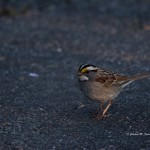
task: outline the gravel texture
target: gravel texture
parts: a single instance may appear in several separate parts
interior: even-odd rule
[[[87,100],[80,92],[75,75],[80,64],[89,63],[127,75],[145,72],[150,72],[150,32],[147,30],[139,29],[137,24],[136,15],[132,14],[133,5],[130,7],[113,3],[101,3],[100,12],[87,7],[92,4],[85,5],[82,1],[80,5],[76,1],[76,5],[67,6],[63,4],[59,6],[52,5],[43,11],[31,10],[25,14],[11,17],[0,17],[0,81],[1,85],[0,92],[0,149],[5,150],[22,150],[26,149],[30,150],[71,149],[82,149],[86,150],[90,149],[109,150],[123,150],[127,149],[136,150],[150,150],[150,79],[138,81],[125,88],[113,104],[109,111],[111,117],[98,121],[94,119],[91,114],[98,108],[98,104]],[[148,5],[146,0],[142,9],[146,12]],[[111,9],[112,13],[105,13],[105,10]],[[146,26],[148,21],[146,16],[144,22]],[[120,10],[124,6],[126,11]],[[71,7],[78,6],[74,8]]]

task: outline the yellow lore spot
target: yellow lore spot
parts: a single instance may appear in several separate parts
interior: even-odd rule
[[[85,73],[87,70],[87,68],[84,68],[80,71],[83,73]]]

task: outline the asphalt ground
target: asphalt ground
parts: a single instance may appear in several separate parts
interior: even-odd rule
[[[139,30],[135,16],[114,15],[102,13],[92,13],[88,12],[62,9],[56,10],[54,6],[48,11],[30,11],[24,15],[19,15],[11,17],[0,17],[0,86],[0,149],[5,150],[10,149],[14,150],[35,149],[39,150],[62,149],[81,149],[122,150],[126,149],[137,150],[150,150],[150,79],[146,79],[138,81],[125,88],[124,90],[114,102],[112,106],[109,110],[110,117],[102,120],[98,121],[92,117],[92,113],[99,108],[97,103],[92,102],[85,98],[79,90],[76,73],[80,64],[89,63],[112,70],[115,72],[127,75],[132,75],[137,73],[150,72],[150,34],[148,30],[140,29]]]

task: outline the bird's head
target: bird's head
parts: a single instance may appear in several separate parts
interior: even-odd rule
[[[88,64],[84,64],[80,65],[77,75],[79,80],[80,81],[86,81],[90,79],[93,79],[94,78],[98,68],[94,65]]]

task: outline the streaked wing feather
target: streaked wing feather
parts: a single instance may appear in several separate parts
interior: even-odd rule
[[[124,84],[128,82],[128,78],[125,76],[119,75],[115,73],[113,73],[109,71],[108,71],[103,70],[99,71],[95,80],[96,82],[100,82],[101,83],[106,87],[108,87],[112,85],[120,85]]]

